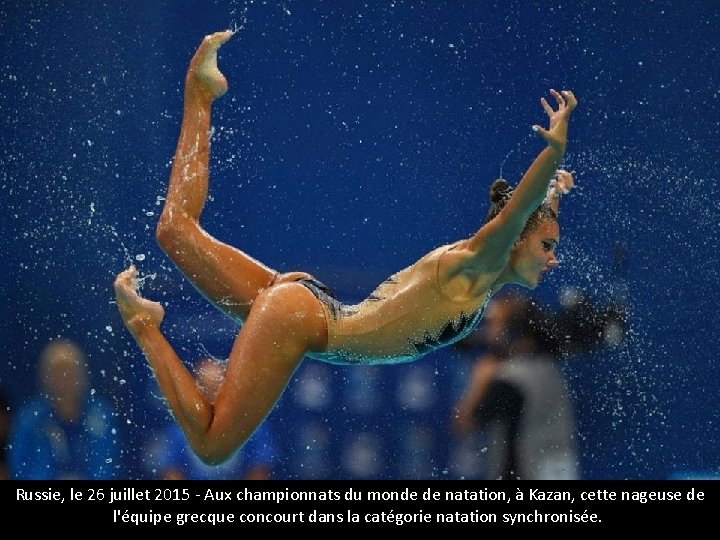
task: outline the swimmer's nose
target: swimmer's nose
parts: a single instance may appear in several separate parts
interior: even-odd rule
[[[559,264],[559,261],[554,257],[549,261],[547,266],[548,270],[556,268]]]

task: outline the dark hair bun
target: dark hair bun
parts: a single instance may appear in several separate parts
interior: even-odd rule
[[[490,200],[493,204],[498,203],[502,203],[506,202],[511,197],[513,190],[505,179],[499,178],[494,181],[490,188],[489,192],[489,196]]]

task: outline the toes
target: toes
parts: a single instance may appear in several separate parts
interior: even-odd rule
[[[230,30],[225,30],[227,31],[218,32],[205,36],[204,40],[208,46],[214,49],[218,48],[226,42],[232,37],[234,33]]]
[[[129,279],[133,277],[136,272],[136,267],[133,265],[123,271],[117,276],[116,281],[128,280]]]
[[[133,265],[128,268],[117,275],[115,280],[114,285],[116,289],[121,288],[127,286],[131,286],[134,278],[137,271],[135,266]]]

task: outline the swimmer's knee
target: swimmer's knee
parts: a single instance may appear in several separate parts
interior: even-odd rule
[[[227,452],[217,452],[212,449],[208,450],[198,447],[194,447],[193,451],[203,464],[210,466],[216,466],[221,464],[228,459],[229,455]]]
[[[193,452],[205,465],[212,466],[220,465],[229,459],[236,449],[227,445],[226,437],[223,436],[210,440],[206,434],[205,439],[199,442],[195,441],[190,443]]]
[[[174,220],[176,210],[172,208],[165,208],[162,212],[159,220],[156,226],[155,234],[156,240],[160,246],[166,249],[172,244],[172,242],[176,235]]]
[[[163,210],[157,224],[155,233],[156,240],[161,247],[167,251],[177,244],[179,240],[188,236],[187,231],[187,227],[192,226],[199,226],[197,221],[192,219],[186,212],[179,208],[171,206],[167,206]]]

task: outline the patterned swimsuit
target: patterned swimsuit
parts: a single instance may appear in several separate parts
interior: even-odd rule
[[[391,364],[411,362],[437,349],[461,340],[476,328],[483,316],[491,295],[490,290],[483,300],[469,298],[462,301],[449,299],[442,291],[438,282],[438,260],[443,253],[455,247],[457,243],[437,248],[413,265],[397,273],[384,282],[364,301],[355,305],[348,305],[339,301],[329,288],[316,279],[302,279],[298,281],[312,292],[322,305],[325,313],[328,330],[328,345],[325,351],[307,353],[308,357],[335,364]]]

